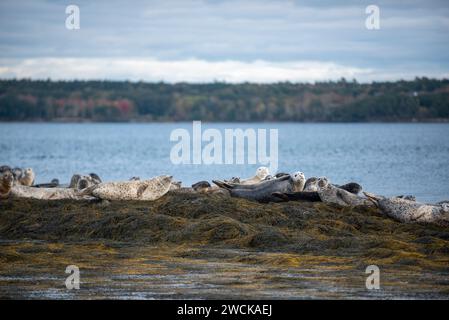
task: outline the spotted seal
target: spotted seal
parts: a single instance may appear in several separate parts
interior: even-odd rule
[[[361,204],[357,199],[361,198],[356,196],[362,189],[360,185],[354,182],[351,182],[340,186],[331,184],[327,178],[314,178],[313,180],[307,179],[314,184],[313,185],[309,184],[309,188],[304,188],[304,191],[300,192],[286,193],[274,193],[273,195],[285,201],[298,201],[319,202],[336,203],[345,206],[353,204],[354,205]],[[355,195],[355,197],[345,194],[348,193]],[[317,190],[315,191],[309,191],[311,190]],[[326,191],[322,190],[326,189]]]
[[[104,182],[87,188],[79,192],[80,195],[87,195],[106,200],[155,200],[161,197],[168,192],[172,183],[172,176],[162,175],[163,176],[158,176],[148,180],[115,182]]]
[[[14,178],[12,172],[10,171],[6,171],[0,174],[0,199],[5,199],[9,197],[10,193],[12,187],[14,182]]]
[[[364,192],[365,195],[375,206],[379,208],[382,213],[389,217],[401,222],[416,222],[433,224],[445,227],[449,227],[449,203],[444,202],[436,205],[422,203],[398,197],[389,198],[366,192]]]
[[[51,182],[47,183],[42,183],[34,185],[34,187],[41,188],[54,188],[60,186],[59,180],[55,178],[56,179],[52,179]]]
[[[253,177],[245,179],[235,178],[233,178],[229,181],[224,181],[227,182],[234,183],[244,185],[251,185],[256,184],[262,181],[268,176],[270,175],[269,170],[267,167],[262,166],[257,169],[255,174]]]
[[[272,180],[263,181],[254,185],[233,185],[217,180],[213,180],[214,183],[221,188],[228,190],[231,196],[261,202],[271,202],[269,201],[277,202],[281,200],[277,197],[273,196],[272,194],[277,192],[284,193],[302,191],[305,183],[305,175],[301,172],[296,172],[291,175],[285,175]]]
[[[32,186],[34,182],[35,178],[35,174],[33,170],[31,168],[28,168],[24,169],[21,175],[18,180],[19,183],[24,186]]]
[[[198,193],[209,194],[222,194],[228,196],[229,196],[229,191],[225,189],[223,189],[217,186],[213,186],[207,181],[199,181],[199,182],[192,184],[192,190],[193,190]]]
[[[18,184],[14,184],[11,189],[10,196],[13,198],[27,198],[43,200],[61,200],[66,199],[81,200],[85,199],[86,200],[93,198],[88,196],[79,195],[75,189],[69,188],[40,188],[25,186]]]

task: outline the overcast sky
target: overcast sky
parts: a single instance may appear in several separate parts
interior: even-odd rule
[[[311,1],[249,1],[245,0],[233,1],[170,0],[152,1],[72,1],[0,0],[0,78],[104,79],[178,82],[182,81],[197,82],[218,81],[237,82],[316,81],[338,79],[342,77],[361,81],[411,79],[417,76],[449,78],[449,1],[377,1],[373,0]],[[68,30],[65,25],[66,16],[65,9],[70,3],[80,7],[80,30]],[[380,30],[369,30],[365,27],[366,7],[375,3],[380,9]]]

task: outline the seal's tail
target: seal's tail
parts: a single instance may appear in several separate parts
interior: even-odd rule
[[[219,187],[227,190],[233,189],[233,186],[225,182],[217,180],[213,180],[211,181]]]

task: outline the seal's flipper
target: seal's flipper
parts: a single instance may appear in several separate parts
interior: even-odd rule
[[[80,190],[79,191],[75,190],[76,195],[79,196],[84,196],[88,195],[92,196],[92,192],[100,185],[98,184],[94,185],[93,185],[84,189]]]
[[[212,180],[212,182],[218,186],[218,187],[229,190],[234,188],[233,186],[227,183],[217,180]]]
[[[272,195],[278,198],[287,202],[288,200],[289,202],[289,197],[284,193],[279,192],[276,192],[272,193]]]

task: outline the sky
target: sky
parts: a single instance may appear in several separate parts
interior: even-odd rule
[[[323,1],[241,0],[237,1],[173,0],[150,1],[78,0],[65,1],[51,0],[0,0],[0,78],[65,79],[97,79],[143,81],[188,82],[200,83],[213,81],[270,83],[279,81],[308,82],[335,80],[343,77],[363,82],[408,79],[425,76],[435,78],[449,78],[449,1],[392,0],[388,1],[364,0]],[[74,30],[66,29],[67,5],[77,5],[80,11],[80,29]],[[365,13],[368,5],[376,5],[379,9],[379,30],[369,30],[365,23],[370,14]]]

